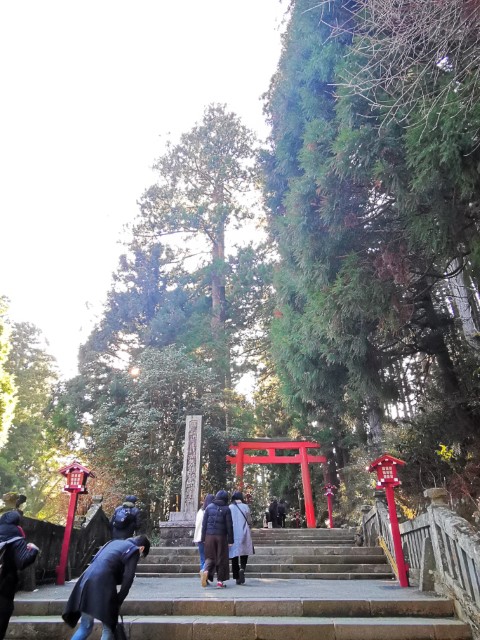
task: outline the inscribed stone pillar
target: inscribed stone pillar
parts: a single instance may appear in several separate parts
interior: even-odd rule
[[[194,522],[199,507],[200,493],[201,465],[202,431],[202,415],[192,415],[186,417],[186,424],[183,467],[182,480],[181,507],[180,512],[170,512],[170,522]]]

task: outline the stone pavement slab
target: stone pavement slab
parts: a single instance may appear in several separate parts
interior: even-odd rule
[[[236,585],[233,580],[227,581],[227,589],[217,589],[211,585],[203,589],[200,584],[200,578],[136,578],[129,593],[128,599],[149,601],[153,600],[201,598],[219,600],[240,599],[268,599],[337,600],[395,600],[399,601],[436,599],[440,597],[433,593],[424,593],[415,588],[401,588],[395,580],[373,580],[351,581],[339,580],[319,581],[299,579],[272,579],[248,578],[247,572],[245,585]],[[62,586],[52,585],[40,586],[35,592],[19,592],[16,596],[16,601],[44,601],[67,600],[75,581],[71,581]]]

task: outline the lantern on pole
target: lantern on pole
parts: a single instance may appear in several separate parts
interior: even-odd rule
[[[377,488],[385,491],[390,521],[398,579],[401,587],[409,587],[408,581],[407,568],[403,552],[394,496],[394,488],[402,484],[398,477],[398,467],[406,464],[405,462],[390,455],[385,453],[371,463],[367,470],[370,472],[377,471]]]
[[[59,473],[63,475],[66,479],[63,491],[70,493],[70,498],[66,524],[59,565],[56,568],[56,585],[62,585],[65,583],[65,579],[71,535],[77,503],[78,495],[88,493],[86,487],[86,483],[89,477],[95,477],[91,471],[76,461],[60,469]]]
[[[329,523],[329,528],[332,529],[334,528],[333,513],[332,504],[333,500],[334,492],[336,488],[333,484],[327,483],[324,487],[325,492],[324,494],[327,498],[328,511]]]

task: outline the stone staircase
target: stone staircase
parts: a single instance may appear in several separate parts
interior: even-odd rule
[[[455,618],[453,601],[443,598],[429,597],[390,585],[386,594],[380,581],[365,581],[361,593],[355,593],[350,582],[330,583],[337,586],[325,589],[326,583],[310,581],[264,581],[252,579],[247,586],[235,586],[221,590],[210,588],[202,589],[197,580],[185,579],[175,580],[138,578],[122,608],[128,640],[249,640],[471,640],[470,627]],[[60,616],[72,585],[60,587],[44,587],[36,594],[21,594],[17,597],[15,614],[10,623],[5,640],[66,640],[72,637],[72,630],[64,624]],[[101,632],[101,624],[96,624],[91,639],[99,640]]]
[[[201,588],[198,574],[198,554],[195,547],[152,549],[147,562],[138,565],[138,575],[122,608],[129,640],[261,640],[468,640],[472,638],[470,627],[455,618],[454,601],[409,589],[401,589],[392,577],[388,566],[379,550],[354,547],[352,531],[345,530],[259,530],[254,532],[256,552],[249,560],[245,585],[238,586],[230,579],[227,589]],[[19,593],[14,613],[5,640],[68,640],[74,634],[62,621],[60,616],[73,584],[68,583],[62,586],[44,586],[34,593]],[[91,639],[98,640],[101,634],[101,624],[96,624]],[[328,582],[303,578],[329,578]]]
[[[280,579],[342,579],[346,580],[361,579],[393,579],[393,575],[381,548],[362,548],[354,546],[354,534],[352,530],[338,529],[259,529],[251,531],[256,553],[249,558],[246,574],[247,578]],[[160,547],[152,548],[148,557],[137,568],[137,576],[146,577],[193,577],[198,575],[199,567],[198,549],[194,545],[190,547]]]

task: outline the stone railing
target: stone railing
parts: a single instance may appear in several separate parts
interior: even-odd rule
[[[34,564],[21,573],[21,590],[32,590],[39,584],[56,581],[56,568],[59,562],[65,527],[27,517],[22,517],[22,525],[26,534],[27,541],[34,543],[40,548],[40,552]],[[72,533],[70,545],[67,572],[67,580],[77,576],[83,571],[97,549],[110,539],[109,522],[101,506],[102,496],[93,496],[93,503],[85,516],[77,518]]]
[[[480,533],[465,520],[449,509],[447,505],[447,492],[442,489],[429,489],[423,494],[432,501],[427,508],[427,512],[410,521],[400,524],[400,532],[406,560],[410,568],[409,573],[410,584],[426,591],[433,591],[454,599],[459,617],[471,625],[473,636],[476,640],[480,640]],[[388,548],[393,556],[393,546],[388,519],[388,511],[380,496],[376,495],[376,506],[372,509],[363,508],[364,515],[362,524],[364,541],[367,546],[375,546],[380,536],[384,539]]]

